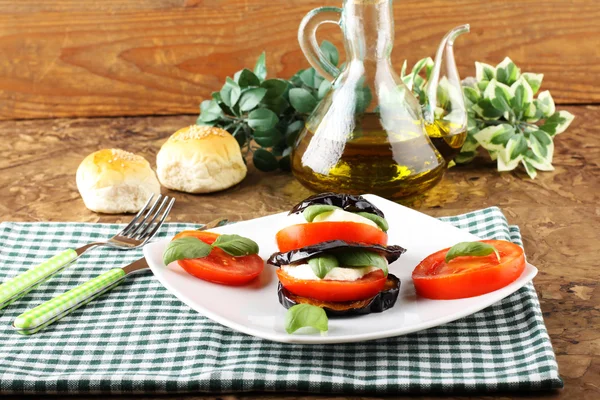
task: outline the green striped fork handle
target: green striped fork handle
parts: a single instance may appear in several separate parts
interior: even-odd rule
[[[126,273],[122,268],[114,268],[94,278],[89,281],[66,292],[18,316],[13,323],[14,328],[20,333],[26,335],[34,334],[49,325],[67,315],[73,311],[105,293],[119,284],[124,280]]]
[[[27,271],[1,284],[0,285],[0,309],[4,308],[16,300],[20,298],[57,273],[71,264],[91,246],[85,246],[79,249],[68,249],[40,264],[31,268]]]

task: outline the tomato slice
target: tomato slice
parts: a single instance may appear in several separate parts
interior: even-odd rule
[[[188,273],[198,278],[208,281],[221,284],[233,286],[237,286],[245,284],[251,281],[260,275],[264,268],[264,262],[260,256],[256,255],[251,255],[239,257],[233,257],[222,250],[218,248],[214,248],[208,256],[203,258],[195,259],[177,260],[178,264]],[[196,237],[206,243],[211,245],[220,234],[210,232],[198,231],[183,231],[175,236],[174,239],[185,237]]]
[[[361,300],[376,296],[384,287],[387,279],[382,270],[374,271],[355,281],[317,280],[302,280],[292,277],[281,269],[277,269],[277,275],[282,285],[288,290],[295,295],[323,301],[339,302]]]
[[[449,249],[440,250],[424,259],[413,271],[412,278],[418,295],[432,299],[457,299],[477,296],[497,290],[515,281],[523,273],[525,266],[525,257],[521,247],[510,242],[499,240],[483,240],[482,242],[490,244],[496,248],[500,255],[500,263],[493,253],[487,256],[481,257],[466,256],[453,259],[449,263],[445,263],[445,257]]]
[[[314,222],[289,226],[279,231],[276,235],[277,244],[280,252],[284,252],[327,241],[338,240],[367,244],[374,244],[387,245],[388,235],[380,229],[366,224],[354,222],[326,222]]]

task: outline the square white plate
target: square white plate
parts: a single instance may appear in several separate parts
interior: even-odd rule
[[[422,330],[447,323],[477,312],[508,296],[529,282],[537,273],[537,269],[529,263],[519,279],[504,288],[478,297],[456,300],[431,300],[417,297],[410,277],[414,267],[429,254],[459,242],[477,240],[476,236],[421,213],[373,195],[366,195],[365,197],[383,211],[390,226],[388,243],[400,245],[408,250],[400,259],[390,265],[389,271],[401,279],[400,295],[394,307],[384,312],[355,317],[329,319],[329,332],[325,335],[305,329],[290,335],[284,330],[284,318],[286,310],[279,302],[277,296],[277,280],[274,267],[267,265],[257,280],[249,285],[241,287],[229,287],[200,280],[188,274],[175,263],[165,266],[161,259],[169,238],[145,246],[144,254],[153,273],[170,292],[190,307],[205,316],[226,326],[244,333],[273,341],[292,343],[339,343],[364,341],[401,335]],[[212,230],[221,233],[233,233],[252,238],[260,245],[260,255],[265,260],[276,251],[275,234],[285,226],[305,222],[300,215],[288,216],[286,212],[229,225]]]

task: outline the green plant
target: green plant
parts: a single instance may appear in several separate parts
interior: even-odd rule
[[[508,57],[495,67],[484,63],[476,62],[476,77],[463,80],[462,84],[468,115],[467,139],[455,161],[457,163],[468,163],[474,159],[480,146],[487,150],[491,158],[497,161],[498,171],[513,171],[520,163],[532,179],[536,177],[538,170],[549,171],[553,170],[552,161],[554,150],[554,136],[565,131],[575,117],[567,111],[557,111],[549,90],[541,92],[534,98],[542,83],[543,74],[523,73]],[[403,80],[424,103],[424,88],[432,69],[433,61],[429,58],[418,61],[410,74],[406,74],[406,62],[401,74]]]
[[[549,90],[538,93],[544,74],[524,73],[507,57],[495,67],[484,63],[476,62],[476,77],[463,80],[463,92],[468,113],[467,139],[455,161],[460,164],[473,161],[480,146],[487,150],[491,158],[497,161],[498,171],[510,171],[522,164],[529,177],[535,178],[538,170],[547,171],[553,170],[554,136],[565,131],[575,117],[567,111],[557,111]],[[236,72],[233,79],[228,77],[221,91],[212,93],[212,100],[204,100],[200,106],[201,112],[196,124],[218,126],[228,131],[236,138],[245,155],[250,151],[255,166],[262,171],[289,170],[291,148],[306,119],[331,87],[331,83],[322,77],[312,68],[301,70],[289,79],[268,79],[264,52],[257,61],[253,71],[246,69]],[[409,73],[406,60],[401,71],[401,78],[424,105],[426,99],[424,90],[433,68],[433,59],[425,58],[416,63]],[[337,66],[339,62],[339,53],[332,43],[324,40],[320,47],[330,62]],[[441,80],[437,97],[444,99],[444,87]]]
[[[272,171],[278,169],[289,170],[291,147],[302,128],[306,119],[330,88],[330,82],[324,79],[312,68],[299,71],[288,80],[280,79],[267,79],[267,70],[264,51],[256,63],[253,71],[246,69],[236,72],[232,78],[228,77],[220,91],[212,93],[212,99],[203,101],[200,106],[201,111],[197,121],[197,125],[207,125],[220,127],[231,133],[238,142],[244,154],[251,153],[254,165],[262,171]],[[325,40],[321,45],[321,50],[335,66],[339,64],[339,54],[334,45]]]

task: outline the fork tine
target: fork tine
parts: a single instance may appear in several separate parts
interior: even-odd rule
[[[169,198],[165,196],[162,201],[162,203],[160,201],[162,196],[160,194],[159,196],[152,206],[147,212],[144,217],[131,231],[127,232],[126,237],[133,238],[143,229],[146,228],[146,224],[149,219],[154,213],[157,206],[161,203],[161,207]]]
[[[162,216],[153,229],[147,234],[146,233],[146,228],[144,231],[140,236],[139,239],[144,241],[143,242],[145,243],[154,237],[166,219],[170,212],[174,204],[176,198],[172,198],[169,203],[164,212]],[[149,226],[150,227],[151,223]]]
[[[162,211],[169,200],[170,200],[169,197],[165,196],[161,202],[159,207],[152,214],[151,218],[147,221],[142,230],[141,230],[135,235],[132,238],[136,240],[140,240],[140,236],[141,237],[152,228],[152,224],[154,223]]]
[[[149,198],[146,203],[134,217],[127,226],[124,227],[117,235],[125,236],[128,231],[134,226],[137,221],[144,213],[147,210],[150,203],[154,197],[153,193]],[[159,200],[161,196],[161,195],[159,193],[158,198]]]

